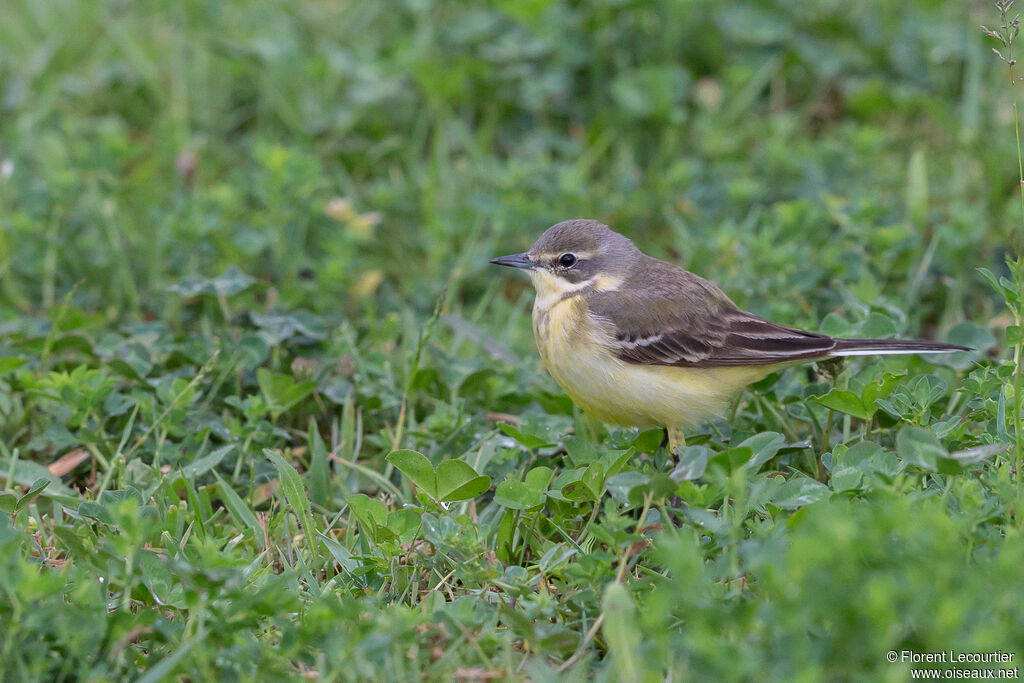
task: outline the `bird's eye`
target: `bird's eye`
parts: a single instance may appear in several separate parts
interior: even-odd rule
[[[570,253],[565,253],[560,256],[558,261],[561,266],[566,268],[570,268],[577,263],[577,258],[574,254]]]

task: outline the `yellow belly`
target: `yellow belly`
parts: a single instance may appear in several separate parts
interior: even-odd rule
[[[609,351],[609,331],[589,318],[582,297],[572,297],[561,301],[548,308],[534,308],[534,330],[537,347],[548,372],[579,407],[599,420],[613,424],[643,427],[692,428],[702,423],[725,415],[734,396],[746,386],[772,372],[774,367],[738,367],[692,368],[633,364],[622,361]]]

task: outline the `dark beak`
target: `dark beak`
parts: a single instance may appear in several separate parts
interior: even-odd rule
[[[505,266],[526,269],[536,268],[538,264],[530,260],[527,253],[521,253],[490,259],[490,263]]]

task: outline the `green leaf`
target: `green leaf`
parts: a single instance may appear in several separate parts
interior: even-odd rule
[[[421,490],[434,500],[438,499],[436,471],[426,457],[417,451],[405,449],[401,449],[389,453],[385,459],[406,476]]]
[[[598,458],[598,454],[591,441],[578,436],[566,436],[563,440],[563,444],[570,459],[575,466],[587,465]]]
[[[554,475],[554,471],[550,468],[542,466],[532,468],[525,476],[524,482],[528,488],[542,492],[546,490]]]
[[[515,510],[527,510],[544,505],[545,497],[544,493],[531,488],[522,482],[510,478],[505,480],[498,485],[495,493],[494,500],[498,505]]]
[[[194,479],[203,474],[213,469],[222,462],[226,455],[234,449],[236,445],[231,444],[218,448],[208,455],[198,459],[183,467],[181,471],[182,475],[188,478]]]
[[[566,562],[580,551],[576,548],[564,543],[559,543],[551,546],[544,554],[538,562],[538,568],[542,573],[550,575],[553,571]]]
[[[218,482],[218,491],[225,506],[239,528],[247,527],[255,532],[259,531],[260,526],[253,512],[245,502],[223,478],[215,472],[214,475]]]
[[[843,467],[832,473],[831,480],[832,489],[837,492],[840,492],[857,489],[859,487],[863,474],[861,470],[855,467]]]
[[[607,479],[606,484],[610,493],[616,497],[612,489],[613,483],[620,487],[627,483],[620,478],[635,474],[641,478],[640,483],[630,488],[628,492],[628,502],[633,505],[641,505],[645,494],[650,494],[656,500],[662,500],[677,492],[679,484],[668,475],[661,473],[653,473],[646,476],[636,472],[628,471]]]
[[[373,529],[380,525],[386,524],[387,519],[387,508],[381,501],[370,498],[364,494],[360,494],[350,495],[346,501],[361,523]]]
[[[335,562],[348,572],[352,572],[359,568],[360,564],[352,555],[350,551],[335,540],[325,535],[321,532],[318,533],[319,538],[328,550]]]
[[[89,518],[105,524],[109,526],[114,526],[114,520],[108,509],[104,506],[96,502],[89,501],[81,503],[78,507],[77,512],[81,517]]]
[[[561,493],[568,500],[577,503],[598,501],[603,490],[604,477],[605,473],[603,464],[599,462],[594,462],[581,472],[578,480],[569,482],[561,487]]]
[[[263,367],[257,371],[257,379],[264,399],[275,417],[286,411],[310,395],[316,387],[316,381],[296,382],[292,376],[271,372]]]
[[[44,466],[36,462],[28,460],[16,460],[12,465],[5,461],[0,468],[0,479],[6,479],[10,473],[12,480],[17,484],[24,486],[31,486],[39,479],[47,479],[52,483],[44,492],[45,497],[53,499],[68,507],[75,507],[81,502],[81,498],[72,490],[60,482],[60,478],[53,474]]]
[[[329,496],[330,472],[327,449],[318,429],[315,419],[310,418],[310,422],[307,442],[310,449],[310,469],[308,475],[310,486],[310,496],[313,503],[323,508],[327,508]]]
[[[648,484],[650,480],[648,476],[634,469],[607,477],[605,485],[610,495],[616,500],[623,504],[631,504],[630,494],[634,492],[637,497],[642,497],[642,494],[649,490]]]
[[[898,372],[885,372],[879,380],[867,383],[861,393],[861,404],[867,412],[869,410],[869,416],[874,414],[877,409],[876,399],[887,399],[899,383],[907,374],[906,369]]]
[[[709,452],[706,446],[687,446],[679,449],[677,464],[670,475],[673,480],[678,481],[693,480],[701,478],[705,473],[709,458]]]
[[[6,492],[0,492],[0,512],[10,513],[14,511],[18,501],[18,497],[12,493]]]
[[[309,502],[299,474],[296,469],[279,454],[270,449],[263,449],[264,455],[275,465],[285,498],[291,508],[299,513],[300,517],[309,512]]]
[[[744,446],[738,446],[721,452],[712,457],[708,463],[723,468],[726,472],[731,473],[744,466],[753,457],[753,452],[751,448]]]
[[[906,196],[907,212],[911,223],[916,229],[921,229],[925,226],[927,219],[929,200],[926,153],[924,148],[919,146],[912,152],[908,166]]]
[[[896,439],[896,449],[898,457],[907,463],[934,472],[937,468],[937,458],[947,458],[949,453],[934,433],[924,428],[912,425],[907,425],[898,432]]]
[[[549,468],[541,466],[531,469],[526,475],[522,483],[510,477],[497,486],[494,501],[504,507],[520,510],[527,510],[541,507],[545,501],[547,488],[555,473]]]
[[[608,649],[614,659],[618,680],[627,681],[641,681],[642,663],[638,660],[642,638],[636,618],[636,607],[628,590],[620,582],[612,581],[605,590],[603,598],[603,613],[605,618],[602,631],[608,644]]]
[[[842,413],[851,415],[862,420],[867,420],[874,412],[874,407],[870,411],[866,409],[860,398],[852,392],[843,390],[833,389],[823,396],[811,398],[813,401],[831,409]]]
[[[45,478],[40,478],[33,482],[28,491],[18,499],[14,512],[16,513],[21,511],[28,507],[52,482]]]
[[[289,506],[296,514],[302,526],[305,542],[315,562],[319,557],[319,550],[315,540],[316,531],[310,509],[310,504],[299,474],[292,465],[285,460],[281,455],[270,449],[263,449],[264,455],[271,460],[277,471],[282,491]]]
[[[462,500],[474,497],[488,489],[491,478],[478,476],[472,466],[461,460],[445,460],[439,464],[436,472],[437,482],[437,496],[439,500]]]
[[[439,501],[455,501],[471,499],[489,489],[491,481],[490,477],[480,475],[465,461],[455,459],[442,461],[435,471],[425,456],[413,450],[397,450],[389,454],[386,459],[404,474],[432,499]]]
[[[491,484],[491,477],[482,475],[474,478],[447,494],[442,496],[441,500],[452,502],[472,499],[488,490]]]
[[[1006,326],[1006,341],[1008,345],[1016,345],[1024,341],[1024,327],[1015,325]]]
[[[408,508],[405,508],[388,513],[386,527],[391,530],[402,544],[407,544],[412,542],[420,528],[422,520],[421,513],[416,510]]]
[[[820,500],[830,493],[828,487],[813,479],[801,476],[788,481],[781,487],[778,499],[771,503],[777,507],[784,509],[795,509],[809,505]]]
[[[510,424],[499,422],[497,425],[498,429],[508,436],[510,436],[529,450],[550,446],[554,445],[547,441],[531,434],[525,434]]]
[[[977,268],[978,272],[994,291],[1001,296],[1004,296],[1003,288],[1000,285],[995,275],[994,275],[988,268]]]
[[[752,457],[744,464],[746,468],[757,470],[762,465],[773,458],[786,441],[782,434],[774,432],[763,432],[750,437],[739,444],[739,447],[749,448],[752,452]]]
[[[849,448],[842,456],[841,461],[844,465],[852,467],[858,467],[869,460],[882,452],[881,446],[874,442],[866,441],[862,441]]]
[[[0,358],[0,378],[8,374],[26,363],[28,359],[21,357],[8,356]]]

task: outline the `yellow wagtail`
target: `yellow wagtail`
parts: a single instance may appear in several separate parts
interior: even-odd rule
[[[549,373],[577,405],[597,419],[617,425],[665,428],[673,454],[685,443],[683,432],[709,419],[725,416],[731,399],[746,386],[789,364],[843,356],[969,351],[967,347],[927,341],[880,339],[839,339],[776,324],[741,310],[713,283],[672,264],[644,255],[629,239],[594,220],[570,220],[551,226],[527,252],[491,259],[491,263],[525,269],[536,290],[533,317],[534,338],[541,357]]]

